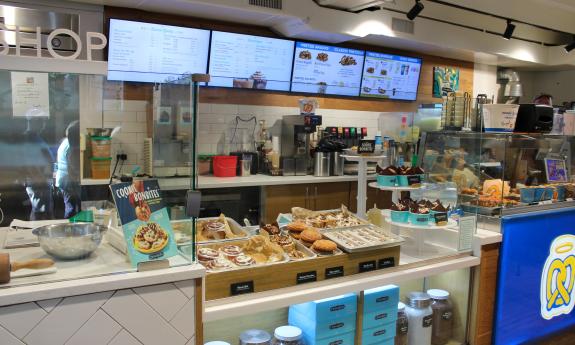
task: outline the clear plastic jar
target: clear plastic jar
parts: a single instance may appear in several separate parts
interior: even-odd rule
[[[261,330],[253,329],[249,329],[251,330],[247,330],[240,334],[239,341],[239,345],[271,345],[271,336],[268,332]]]
[[[432,299],[431,307],[433,311],[432,343],[432,345],[443,345],[449,342],[452,337],[453,331],[453,307],[449,299],[450,293],[444,290],[435,289],[431,289],[426,292]]]
[[[408,317],[405,311],[405,304],[399,301],[398,306],[398,315],[396,323],[396,333],[394,345],[408,345]]]
[[[297,327],[291,326],[282,326],[275,329],[274,334],[274,338],[271,345],[304,345],[302,338],[302,330]]]
[[[408,317],[409,326],[408,331],[408,345],[430,345],[432,334],[433,312],[430,305],[431,301],[430,297],[425,293],[419,292],[412,292],[408,294],[407,305],[405,309]]]

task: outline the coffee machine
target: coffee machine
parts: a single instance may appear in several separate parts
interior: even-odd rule
[[[282,158],[294,158],[295,162],[295,175],[307,175],[308,171],[311,166],[311,160],[310,151],[312,147],[312,135],[317,132],[317,127],[322,125],[322,117],[319,115],[287,115],[282,118],[281,154]]]

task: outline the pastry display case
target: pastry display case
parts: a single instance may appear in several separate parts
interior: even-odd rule
[[[451,183],[457,187],[458,204],[464,212],[478,215],[478,219],[486,224],[496,225],[502,216],[560,207],[572,206],[575,189],[571,176],[573,167],[572,157],[575,141],[573,136],[550,135],[539,133],[501,133],[459,132],[424,132],[420,149],[423,164],[431,181],[442,183]]]

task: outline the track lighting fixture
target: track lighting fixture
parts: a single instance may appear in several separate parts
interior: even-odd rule
[[[574,48],[575,50],[575,37],[574,37],[571,43],[570,43],[564,47],[564,50],[568,53],[572,51]]]
[[[516,27],[514,24],[512,24],[511,20],[507,20],[507,25],[502,37],[507,40],[511,39],[514,31]]]
[[[414,5],[406,15],[409,20],[414,20],[420,13],[424,8],[424,5],[419,1],[421,0],[416,0]]]

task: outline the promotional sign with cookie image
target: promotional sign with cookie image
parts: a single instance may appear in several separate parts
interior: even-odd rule
[[[110,186],[122,225],[123,232],[128,249],[129,256],[133,267],[137,267],[138,263],[148,261],[165,259],[178,254],[167,209],[160,193],[160,189],[157,180],[138,180],[131,183],[120,183]]]

